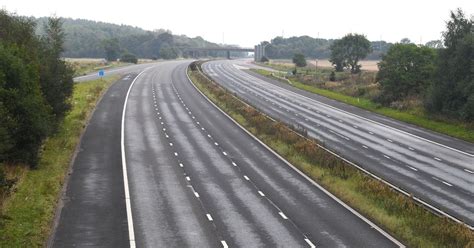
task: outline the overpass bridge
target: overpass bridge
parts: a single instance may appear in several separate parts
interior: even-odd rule
[[[263,44],[265,43],[260,43],[262,44],[255,45],[254,48],[250,48],[228,47],[214,47],[192,48],[188,48],[183,51],[183,52],[188,54],[192,57],[198,57],[199,54],[206,53],[211,51],[218,52],[226,52],[226,56],[229,60],[231,56],[230,57],[231,52],[253,52],[254,54],[254,60],[256,61],[260,61],[265,54],[265,47],[270,44],[269,43]]]
[[[226,56],[229,60],[231,56],[230,57],[231,52],[255,52],[253,48],[247,48],[229,47],[206,47],[202,48],[188,48],[183,51],[188,54],[192,57],[198,57],[199,54],[205,53],[213,51],[214,52],[226,52]]]

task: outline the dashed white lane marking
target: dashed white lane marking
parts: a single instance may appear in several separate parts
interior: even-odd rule
[[[373,135],[374,133],[369,131],[369,134]]]
[[[305,240],[307,244],[308,242],[308,244],[311,248],[315,248],[316,247],[309,239],[305,238],[304,240]]]
[[[203,127],[200,129],[204,131],[205,130]]]
[[[169,137],[166,133],[165,136],[166,138],[170,138]]]
[[[363,144],[363,148],[368,149],[368,146],[364,145]]]
[[[164,131],[166,131],[166,128],[161,129]]]
[[[170,142],[169,145],[172,146],[173,146],[173,143]]]
[[[198,122],[195,123],[199,125],[200,125],[200,124],[199,120]]]
[[[162,125],[164,125],[164,122],[159,123]]]
[[[471,174],[474,174],[474,171],[472,171],[468,169],[465,169],[463,170]]]
[[[210,138],[211,138],[211,135],[208,134],[207,136]]]
[[[442,161],[440,158],[436,157],[433,158],[438,161]]]
[[[223,154],[223,155],[227,156],[227,153],[226,152],[222,152]]]
[[[249,181],[250,180],[248,176],[244,175],[245,180]]]
[[[218,146],[218,143],[216,142],[213,143],[217,146]]]
[[[279,214],[282,218],[286,220],[287,219],[288,219],[286,215],[282,212],[279,212]]]
[[[265,195],[262,191],[258,191],[258,192],[263,198]]]
[[[198,193],[196,192],[194,192],[194,194],[198,199],[200,197]]]
[[[173,153],[175,154],[173,155],[178,156],[178,153],[176,152]]]
[[[188,176],[186,176],[186,180],[189,181],[190,181],[190,177]]]
[[[453,185],[445,181],[435,177],[432,177],[433,179],[442,183],[450,187],[454,186]]]
[[[236,166],[238,165],[234,162],[232,162],[233,167],[234,166]]]
[[[226,242],[227,241],[222,240],[221,243],[223,247],[224,248],[228,248],[228,246]]]
[[[415,149],[411,147],[408,147],[409,150],[414,151]]]
[[[390,139],[387,139],[388,142],[392,143],[394,142]]]
[[[388,159],[390,159],[390,157],[384,154],[383,156]]]
[[[209,221],[213,221],[213,219],[211,215],[210,214],[206,214],[207,218]]]
[[[180,165],[178,166],[183,167],[183,164],[181,163],[178,164]]]
[[[411,170],[416,171],[417,171],[419,170],[411,166],[408,166]]]

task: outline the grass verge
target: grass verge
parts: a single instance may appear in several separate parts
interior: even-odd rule
[[[43,247],[50,234],[52,223],[60,194],[69,166],[82,132],[86,125],[92,112],[101,96],[110,85],[117,80],[119,76],[113,76],[74,85],[74,92],[71,99],[72,107],[60,125],[57,132],[45,141],[43,147],[38,168],[30,170],[27,166],[9,165],[4,165],[5,175],[16,182],[10,189],[10,194],[3,196],[0,223],[0,247]]]
[[[246,104],[217,84],[211,81],[198,70],[199,66],[191,65],[190,77],[196,86],[217,105],[248,130],[274,150],[285,158],[303,172],[348,204],[392,234],[407,245],[413,247],[474,247],[474,233],[463,225],[455,223],[446,218],[438,217],[417,204],[411,199],[400,194],[381,182],[375,180],[327,152],[319,147],[315,141],[303,137],[282,123],[273,121],[252,107]]]
[[[348,104],[364,109],[392,118],[398,120],[412,124],[431,130],[474,143],[474,130],[466,125],[459,123],[448,123],[436,120],[434,120],[425,114],[421,113],[412,113],[382,106],[368,99],[349,96],[344,94],[324,89],[322,89],[290,79],[293,87],[330,98]],[[264,76],[281,81],[282,82],[289,83],[285,81],[273,76],[271,72],[262,69],[252,70],[253,71]]]

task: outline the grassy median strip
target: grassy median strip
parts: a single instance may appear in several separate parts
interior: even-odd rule
[[[71,99],[72,109],[66,115],[57,132],[46,140],[43,147],[38,168],[30,170],[27,166],[5,165],[6,174],[15,178],[16,182],[11,189],[11,193],[4,198],[2,204],[0,223],[0,247],[43,247],[50,234],[52,223],[60,194],[70,163],[83,131],[99,99],[108,87],[120,77],[112,76],[104,79],[75,84],[73,95]]]
[[[315,87],[310,85],[305,84],[293,79],[289,79],[293,87],[330,98],[351,105],[377,113],[391,118],[419,126],[431,130],[471,142],[474,142],[474,130],[471,128],[461,123],[449,123],[435,120],[423,113],[412,113],[382,106],[368,99],[349,96],[341,93]],[[286,83],[287,82],[276,77],[269,71],[261,69],[252,69],[252,71],[264,76]]]
[[[403,242],[412,247],[472,247],[474,243],[474,233],[467,227],[453,222],[446,218],[438,217],[417,204],[411,199],[400,194],[384,184],[368,176],[317,146],[315,141],[303,137],[281,122],[275,122],[254,108],[246,104],[216,83],[211,81],[198,70],[199,66],[192,65],[189,72],[192,80],[197,87],[217,105],[248,130],[306,174],[330,191],[342,200],[382,227]]]

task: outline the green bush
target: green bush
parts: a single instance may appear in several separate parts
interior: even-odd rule
[[[126,53],[122,55],[120,59],[121,62],[132,63],[137,64],[138,62],[138,60],[136,56],[132,54],[128,53]]]

